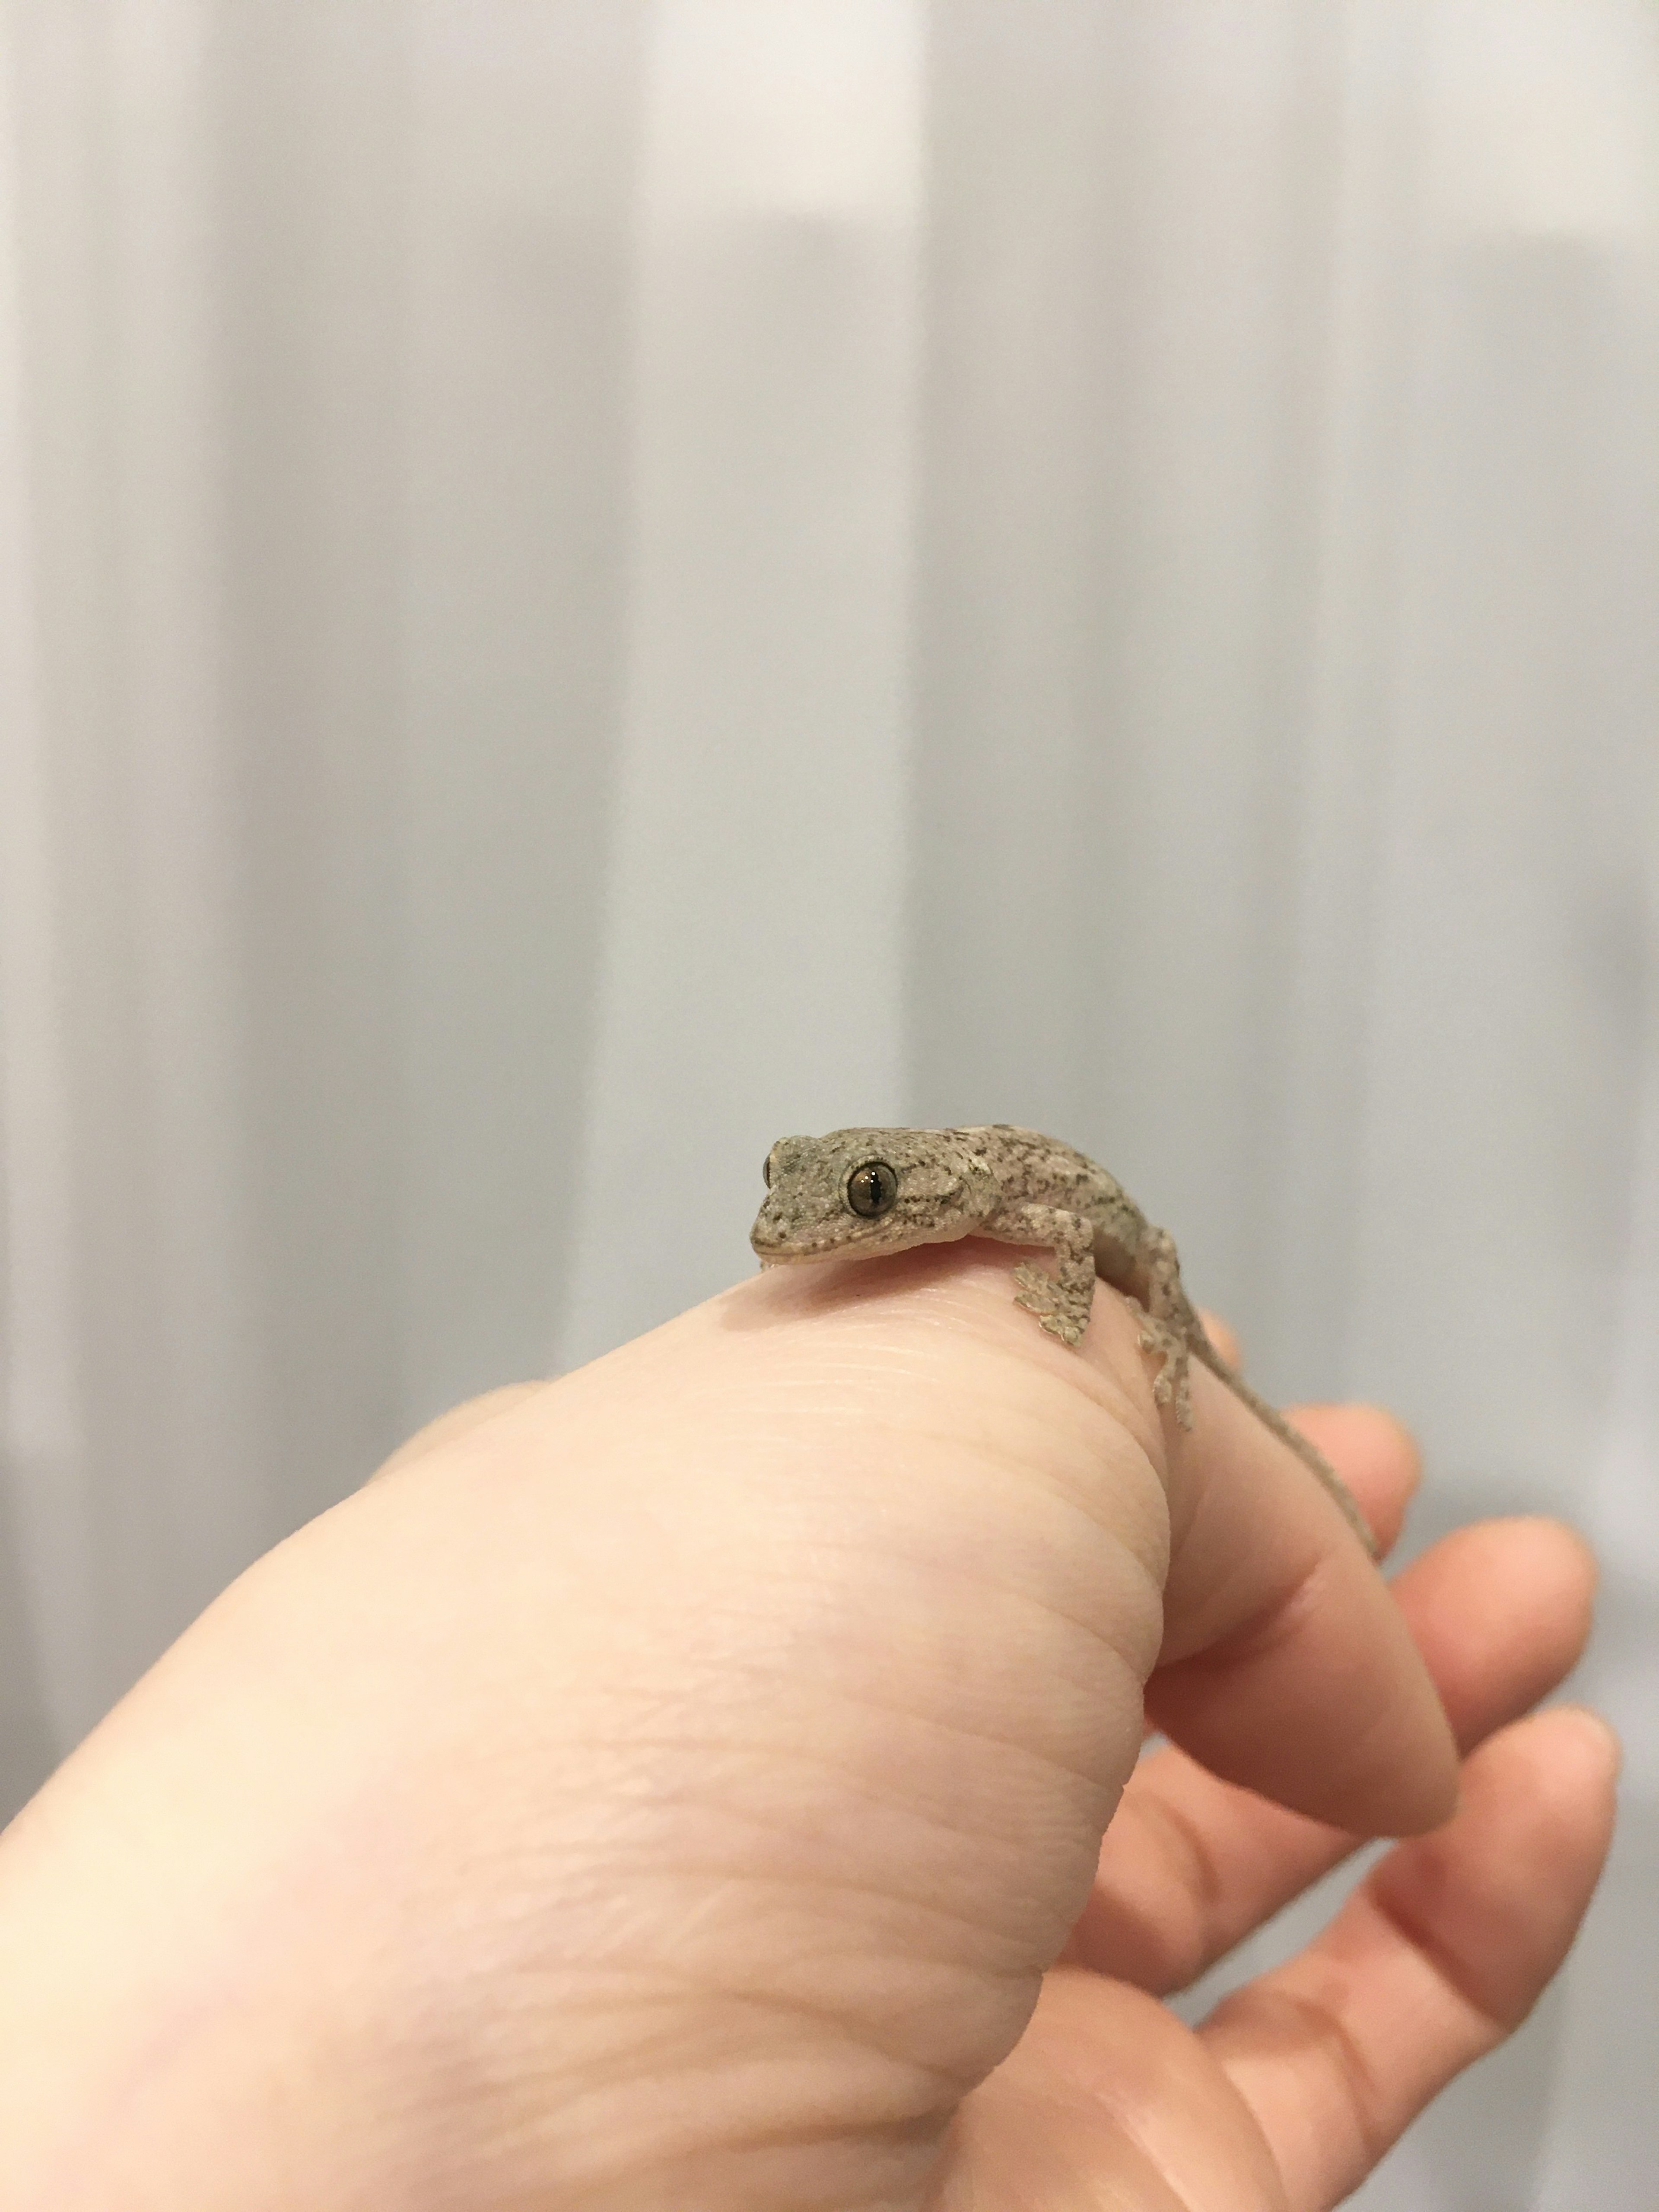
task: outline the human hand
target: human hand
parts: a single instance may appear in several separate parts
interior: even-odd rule
[[[11,2212],[352,2212],[428,2204],[483,2212],[1012,2212],[1015,2206],[1319,2207],[1348,2191],[1429,2094],[1519,2021],[1565,1952],[1606,1849],[1614,1752],[1599,1723],[1562,1712],[1510,1724],[1571,1665],[1587,1628],[1590,1567],[1574,1538],[1535,1521],[1463,1531],[1408,1571],[1394,1601],[1305,1468],[1201,1373],[1192,1436],[1160,1425],[1127,1310],[1105,1291],[1079,1351],[1052,1345],[1012,1304],[1005,1257],[972,1244],[753,1280],[578,1374],[462,1407],[234,1585],[70,1760],[0,1845],[0,2209]],[[1426,1830],[1451,1808],[1454,1757],[1431,1676],[1468,1751],[1456,1819],[1389,1855],[1321,1942],[1192,2033],[1158,2002],[1368,1832]],[[1409,1445],[1385,1417],[1349,1407],[1304,1417],[1389,1541],[1414,1474]],[[1151,1713],[1184,1747],[1137,1761],[1145,1676]]]

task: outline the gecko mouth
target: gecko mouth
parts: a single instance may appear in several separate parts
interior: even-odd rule
[[[814,1259],[834,1249],[828,1239],[809,1243],[796,1241],[787,1244],[772,1244],[751,1237],[751,1245],[763,1267],[778,1266]]]

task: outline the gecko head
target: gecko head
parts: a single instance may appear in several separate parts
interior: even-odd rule
[[[867,1256],[956,1238],[969,1233],[994,1209],[997,1192],[988,1164],[969,1144],[948,1132],[854,1127],[820,1137],[787,1136],[773,1146],[764,1165],[767,1194],[751,1231],[751,1245],[765,1265],[838,1256]]]

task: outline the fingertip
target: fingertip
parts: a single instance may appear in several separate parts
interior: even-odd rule
[[[1375,1534],[1380,1555],[1386,1556],[1398,1539],[1407,1509],[1420,1484],[1423,1472],[1421,1452],[1414,1434],[1389,1410],[1362,1401],[1298,1405],[1287,1410],[1287,1419],[1312,1441],[1340,1474]]]
[[[1601,1564],[1587,1539],[1574,1526],[1551,1515],[1506,1516],[1499,1524],[1505,1531],[1518,1567],[1530,1565],[1559,1582],[1572,1583],[1587,1609],[1593,1605],[1601,1579]]]
[[[1414,1431],[1391,1409],[1365,1401],[1350,1401],[1330,1410],[1340,1421],[1349,1453],[1357,1463],[1380,1468],[1406,1484],[1408,1493],[1414,1492],[1421,1481],[1423,1470],[1421,1449]]]
[[[1570,1760],[1579,1767],[1583,1783],[1593,1786],[1598,1782],[1611,1790],[1623,1770],[1624,1748],[1621,1738],[1611,1723],[1595,1709],[1573,1703],[1551,1707],[1536,1717],[1535,1725],[1548,1727],[1557,1741],[1555,1749],[1558,1774]],[[1570,1785],[1574,1778],[1565,1777]]]
[[[1454,1530],[1409,1565],[1391,1583],[1391,1591],[1437,1683],[1464,1752],[1532,1708],[1555,1690],[1583,1655],[1593,1622],[1597,1565],[1577,1533],[1559,1522],[1540,1516],[1480,1523]]]
[[[1374,1894],[1407,1928],[1437,1923],[1441,1951],[1460,1952],[1458,1984],[1492,2020],[1509,2027],[1517,2024],[1566,1953],[1599,1877],[1613,1831],[1620,1748],[1615,1733],[1600,1715],[1584,1707],[1560,1706],[1537,1712],[1498,1732],[1468,1759],[1459,1818],[1443,1833],[1410,1844],[1381,1860],[1368,1879]]]
[[[1242,1370],[1244,1362],[1242,1344],[1237,1334],[1228,1322],[1206,1308],[1200,1308],[1199,1316],[1206,1334],[1212,1343],[1231,1366]]]
[[[1408,1851],[1381,1863],[1372,1877],[1385,1885],[1419,1881],[1422,1866],[1437,1864],[1443,1852],[1468,1850],[1464,1833],[1483,1832],[1496,1821],[1508,1828],[1510,1850],[1531,1856],[1540,1864],[1577,1868],[1587,1897],[1611,1837],[1623,1747],[1613,1729],[1601,1715],[1589,1707],[1566,1704],[1537,1711],[1497,1731],[1464,1761],[1457,1818],[1443,1839],[1434,1838],[1421,1846],[1428,1859]],[[1534,1892],[1532,1905],[1541,1913],[1547,1900]]]
[[[1601,1575],[1600,1564],[1586,1539],[1571,1525],[1550,1516],[1516,1516],[1482,1526],[1501,1529],[1505,1547],[1504,1589],[1511,1601],[1547,1619],[1575,1659],[1581,1655],[1591,1632]]]
[[[1346,1814],[1341,1823],[1358,1832],[1405,1839],[1431,1834],[1455,1819],[1462,1805],[1462,1764],[1454,1729],[1431,1677],[1425,1670],[1413,1680],[1401,1671],[1397,1705],[1384,1727],[1395,1748],[1364,1770],[1354,1800],[1359,1817]]]

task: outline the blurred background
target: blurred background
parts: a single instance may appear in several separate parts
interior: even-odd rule
[[[1644,2050],[1659,2045],[1659,17],[1645,0],[0,0],[0,1807],[10,1810],[226,1580],[459,1396],[584,1359],[744,1273],[762,1155],[776,1134],[857,1121],[1027,1121],[1094,1152],[1178,1236],[1195,1294],[1232,1316],[1275,1395],[1386,1399],[1418,1426],[1429,1470],[1412,1545],[1474,1515],[1544,1508],[1589,1531],[1607,1566],[1602,1627],[1575,1689],[1613,1712],[1630,1749],[1616,1856],[1572,1964],[1522,2037],[1435,2108],[1356,2202],[1405,2212],[1613,2212],[1650,2204],[1659,2138]],[[1293,1942],[1305,1911],[1250,1947],[1244,1967]]]

